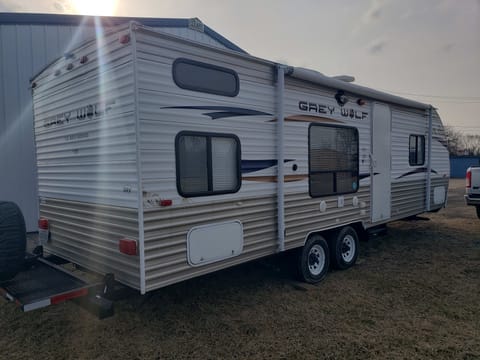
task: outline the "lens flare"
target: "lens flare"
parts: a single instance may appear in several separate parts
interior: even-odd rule
[[[73,3],[74,8],[77,13],[83,15],[87,15],[108,16],[114,14],[117,6],[117,0],[74,0]]]

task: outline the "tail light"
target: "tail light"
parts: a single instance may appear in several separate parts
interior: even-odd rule
[[[130,42],[130,36],[127,34],[125,34],[121,36],[120,35],[119,42],[122,44],[126,44]]]
[[[38,228],[44,230],[48,230],[49,228],[49,224],[48,220],[44,218],[40,218],[38,221]]]
[[[38,245],[44,245],[48,242],[50,233],[49,230],[49,223],[48,219],[44,218],[40,218],[38,221],[38,234],[39,232],[38,239]]]
[[[121,239],[119,242],[119,251],[124,254],[129,255],[137,255],[137,241],[128,239]]]
[[[467,169],[466,178],[466,188],[471,188],[471,169],[469,169],[471,168]]]

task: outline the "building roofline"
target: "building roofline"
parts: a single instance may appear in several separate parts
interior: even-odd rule
[[[189,28],[189,23],[190,19],[182,18],[161,18],[139,17],[98,16],[59,14],[33,13],[10,13],[0,12],[0,25],[52,25],[95,26],[95,19],[100,20],[101,25],[105,27],[123,24],[131,21],[135,21],[147,26],[156,27]],[[204,33],[216,40],[227,48],[239,52],[248,53],[206,25],[204,25]]]

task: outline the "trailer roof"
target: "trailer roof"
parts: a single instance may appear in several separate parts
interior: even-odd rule
[[[296,78],[332,88],[347,91],[355,94],[362,95],[377,100],[400,105],[424,110],[433,107],[429,104],[423,103],[387,93],[363,86],[337,79],[336,78],[327,76],[319,72],[312,70],[299,67],[290,68],[290,76]]]
[[[115,26],[133,21],[135,21],[147,26],[154,27],[189,28],[191,19],[183,18],[158,18],[136,17],[96,16],[71,15],[63,14],[24,13],[0,13],[0,25],[6,24],[17,25],[70,25],[95,26],[95,19],[100,20],[101,25],[105,27]],[[246,54],[247,52],[242,49],[203,23],[203,29],[205,34],[211,37],[229,49]]]

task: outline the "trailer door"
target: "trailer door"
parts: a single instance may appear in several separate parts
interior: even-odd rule
[[[373,103],[372,130],[372,145],[371,168],[372,190],[372,210],[371,208],[372,223],[387,221],[391,216],[391,112],[389,106],[383,104]]]

